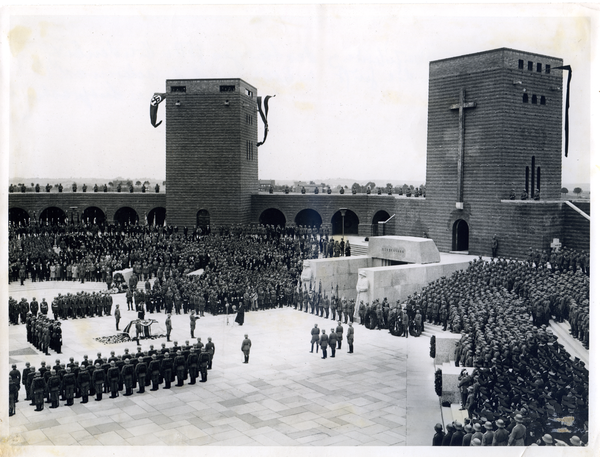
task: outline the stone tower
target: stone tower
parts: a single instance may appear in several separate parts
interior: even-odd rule
[[[240,79],[188,79],[184,80],[166,80],[166,143],[167,223],[171,225],[192,227],[209,225],[216,226],[250,222],[251,195],[258,192],[257,115],[256,88]]]
[[[538,188],[542,200],[559,200],[561,183],[562,118],[563,106],[562,91],[563,71],[554,68],[562,65],[562,59],[505,48],[430,62],[427,149],[427,196],[428,216],[432,221],[430,235],[442,251],[486,251],[490,235],[509,222],[502,219],[503,208],[498,206],[502,200],[508,200],[513,188],[518,200],[525,188],[530,200]]]

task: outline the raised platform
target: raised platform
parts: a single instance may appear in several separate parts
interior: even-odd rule
[[[438,263],[440,260],[440,254],[433,240],[425,238],[402,236],[378,236],[369,238],[368,255],[375,258],[404,262],[414,264],[423,264]]]
[[[427,284],[444,276],[450,276],[453,272],[467,268],[470,261],[475,260],[477,256],[445,254],[440,252],[440,262],[429,264],[409,264],[368,268],[360,269],[365,271],[370,284],[369,295],[369,301],[386,298],[390,303],[398,300],[403,301],[410,295],[421,290]]]

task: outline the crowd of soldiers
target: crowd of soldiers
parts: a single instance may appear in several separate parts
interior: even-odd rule
[[[530,246],[527,260],[530,267],[541,269],[550,268],[552,272],[558,271],[559,272],[571,271],[575,272],[581,270],[585,275],[589,276],[590,258],[589,252],[563,247],[559,249],[554,249],[550,251],[546,250],[534,250]]]
[[[179,313],[194,310],[202,312],[201,307],[213,314],[227,313],[243,304],[247,310],[264,309],[289,305],[302,268],[302,259],[318,256],[321,244],[324,250],[330,241],[327,234],[313,227],[282,228],[269,226],[236,226],[202,234],[196,230],[190,235],[185,229],[182,234],[175,228],[150,228],[133,225],[117,229],[114,225],[102,229],[77,226],[42,228],[37,231],[12,227],[9,254],[11,262],[30,272],[32,265],[44,261],[68,264],[85,259],[93,262],[97,281],[106,281],[109,291],[115,286],[116,272],[131,267],[134,273],[129,283],[131,310],[135,299],[149,312],[162,311]],[[205,270],[203,275],[186,275],[200,269]],[[144,287],[136,290],[138,281],[144,281]],[[54,243],[59,247],[58,253],[49,247]],[[156,277],[153,285],[148,281]]]
[[[26,324],[27,332],[27,341],[40,351],[46,355],[49,355],[49,349],[50,349],[60,354],[62,347],[62,332],[61,323],[50,319],[43,314],[34,315],[30,313],[27,318]]]
[[[548,430],[549,421],[568,416],[573,418],[573,430],[582,430],[587,423],[589,398],[589,373],[583,362],[576,357],[574,361],[547,326],[549,318],[559,321],[565,317],[570,319],[573,336],[580,336],[585,344],[589,344],[589,278],[583,270],[539,268],[533,263],[511,261],[504,259],[490,262],[480,259],[470,263],[469,267],[432,283],[410,299],[421,309],[428,320],[461,335],[455,351],[456,366],[473,367],[473,372],[459,381],[463,407],[467,410],[470,418],[507,421],[517,413],[522,415],[533,442],[537,442]]]
[[[104,292],[79,292],[74,294],[70,293],[62,296],[60,292],[54,299],[50,307],[54,320],[62,319],[63,320],[107,315],[111,315],[113,302],[111,294]],[[44,297],[39,304],[34,296],[30,303],[24,296],[19,303],[11,297],[9,297],[9,324],[18,325],[20,316],[21,323],[26,323],[28,315],[35,316],[39,315],[48,316],[49,307]]]
[[[447,424],[445,434],[442,424],[438,423],[434,428],[435,432],[432,442],[432,446],[543,446],[565,446],[576,447],[587,446],[588,436],[587,429],[582,433],[582,437],[575,435],[570,436],[568,442],[556,439],[549,433],[541,434],[538,424],[530,422],[520,413],[515,413],[508,419],[489,420],[485,418],[469,421],[464,425],[458,421]]]
[[[21,384],[24,388],[27,401],[39,411],[43,410],[45,403],[51,404],[50,408],[56,408],[60,405],[59,401],[65,401],[66,406],[72,406],[75,399],[81,398],[81,403],[87,403],[90,396],[101,402],[103,394],[110,394],[110,398],[116,398],[124,390],[124,396],[132,395],[135,388],[139,394],[145,393],[145,388],[151,386],[151,391],[157,391],[160,385],[164,384],[163,389],[170,389],[173,382],[178,386],[184,386],[184,381],[189,380],[188,384],[196,384],[196,380],[200,377],[200,382],[206,382],[208,378],[207,370],[211,369],[216,347],[209,336],[205,346],[199,337],[192,346],[187,340],[182,347],[176,342],[169,348],[164,342],[159,350],[150,345],[145,352],[139,346],[136,353],[132,354],[126,348],[123,354],[117,355],[112,350],[109,357],[104,357],[99,353],[94,361],[90,360],[86,354],[81,362],[75,361],[72,356],[66,365],[58,359],[53,367],[47,367],[45,362],[41,361],[41,366],[37,371],[28,361],[21,374],[14,364],[9,374],[9,414],[14,415]]]
[[[177,269],[178,274],[220,264],[216,247],[220,240],[256,239],[267,243],[285,239],[287,248],[291,247],[306,258],[315,258],[328,255],[331,238],[326,228],[300,226],[283,228],[278,226],[258,225],[239,225],[211,230],[196,228],[192,231],[185,228],[154,226],[101,224],[42,225],[38,224],[17,225],[10,223],[9,228],[9,282],[29,279],[33,281],[66,280],[96,281],[110,284],[115,271],[133,267],[139,278],[151,277],[172,276]],[[340,252],[340,256],[349,253],[349,242]],[[214,240],[206,244],[201,241]]]

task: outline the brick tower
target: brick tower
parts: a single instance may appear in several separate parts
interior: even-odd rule
[[[171,225],[192,227],[209,225],[216,226],[250,222],[251,194],[258,192],[257,114],[256,89],[241,79],[190,79],[184,80],[166,80],[166,143],[167,223]]]
[[[562,118],[563,107],[562,92],[562,70],[552,69],[562,65],[562,59],[504,48],[430,62],[427,150],[427,200],[430,235],[442,251],[486,251],[491,235],[503,227],[506,233],[511,233],[510,222],[503,217],[504,208],[499,206],[502,200],[508,200],[513,189],[517,199],[526,188],[530,200],[538,188],[542,200],[560,200],[561,176]]]

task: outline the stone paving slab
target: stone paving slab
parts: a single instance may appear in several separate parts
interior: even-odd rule
[[[213,367],[208,373],[208,382],[178,387],[113,399],[103,396],[102,402],[76,403],[71,407],[62,405],[57,409],[38,412],[24,400],[17,404],[17,414],[10,419],[11,442],[19,445],[98,446],[382,446],[430,445],[433,425],[441,420],[439,402],[433,388],[433,368],[429,353],[429,338],[397,338],[385,331],[371,331],[355,325],[355,353],[348,354],[345,339],[335,358],[320,359],[322,355],[309,352],[310,331],[315,323],[328,331],[335,322],[288,308],[247,313],[244,326],[235,325],[232,317],[207,315],[198,321],[195,335],[205,342],[210,335],[217,346]],[[9,326],[9,348],[21,371],[26,360],[38,368],[42,360],[52,366],[56,357],[66,362],[70,356],[81,362],[85,353],[93,359],[98,351],[107,357],[113,349],[118,355],[126,348],[135,353],[136,343],[100,344],[93,337],[116,334],[112,315],[93,318],[62,321],[64,338],[63,353],[44,356],[26,342],[24,325]],[[27,283],[24,289],[12,284],[10,294],[18,300],[22,296],[44,298],[50,302],[57,293],[102,290],[102,283]],[[190,340],[188,315],[173,315],[173,338],[181,345]],[[243,364],[240,344],[246,332],[253,342],[249,364]],[[124,295],[116,295],[113,300],[121,305],[122,323],[135,318],[135,313],[127,310]],[[157,349],[167,339],[141,340],[143,351],[151,344]],[[165,314],[148,314],[164,327]]]

